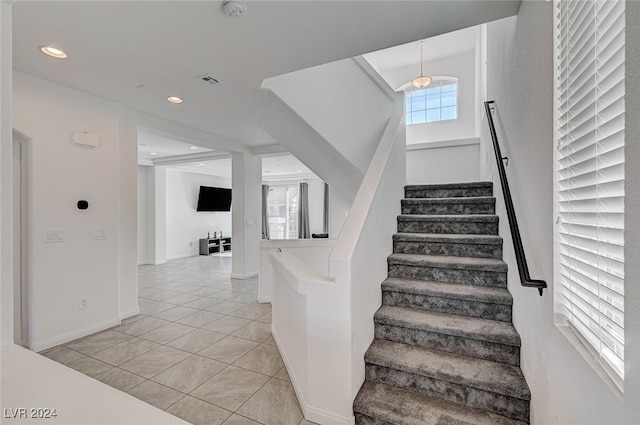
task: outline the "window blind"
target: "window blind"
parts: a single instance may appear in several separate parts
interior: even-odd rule
[[[609,0],[561,0],[556,2],[557,46],[557,102],[556,211],[558,215],[556,230],[556,311],[564,324],[570,325],[578,336],[613,379],[620,384],[624,377],[624,154],[625,132],[624,120],[625,70],[625,1]]]

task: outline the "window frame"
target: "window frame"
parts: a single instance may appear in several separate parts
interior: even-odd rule
[[[408,126],[413,125],[430,124],[449,121],[456,121],[459,117],[459,80],[455,77],[443,76],[434,77],[431,85],[422,89],[415,89],[409,82],[409,87],[405,92],[405,124]],[[454,86],[455,102],[453,105],[442,106],[442,90],[438,94],[438,99],[440,104],[438,107],[428,108],[429,89]],[[425,105],[424,109],[418,109],[414,111],[410,107],[413,99],[413,95],[420,92],[424,92]],[[442,119],[442,109],[455,107],[455,118],[450,118]],[[424,112],[424,121],[413,122],[412,112]],[[428,112],[438,110],[440,119],[428,121]],[[433,85],[438,83],[438,87]]]

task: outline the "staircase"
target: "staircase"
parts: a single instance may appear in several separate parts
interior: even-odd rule
[[[398,233],[393,236],[393,253],[388,259],[388,277],[382,284],[382,305],[375,315],[375,338],[365,356],[366,378],[354,402],[356,425],[420,425],[424,424],[451,425],[481,424],[494,425],[529,424],[530,392],[519,367],[520,351],[520,338],[512,324],[512,298],[507,289],[507,265],[502,260],[502,240],[498,235],[498,225],[491,183],[475,183],[415,186],[407,186],[402,204],[402,214],[398,218]]]

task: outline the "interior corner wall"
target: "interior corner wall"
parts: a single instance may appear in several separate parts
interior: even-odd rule
[[[166,189],[167,193],[167,216],[166,221],[167,229],[166,233],[167,259],[169,260],[199,255],[199,238],[206,238],[208,232],[212,238],[215,232],[228,236],[232,236],[232,225],[231,212],[197,212],[196,209],[200,186],[207,186],[231,188],[231,180],[227,178],[179,171],[180,170],[167,169]]]
[[[10,3],[4,1],[0,3],[0,233],[2,237],[0,241],[0,336],[1,346],[4,347],[12,344],[14,339],[13,318],[13,304],[14,300],[13,287],[13,228],[12,209],[13,205],[12,196],[12,151],[13,147],[12,128],[12,7]]]
[[[521,287],[499,182],[494,178],[494,193],[497,198],[497,212],[500,216],[500,234],[504,239],[505,260],[509,267],[509,289],[514,299],[514,324],[522,339],[521,367],[532,393],[531,424],[625,424],[625,404],[633,403],[637,410],[637,400],[622,402],[558,330],[554,325],[553,296],[553,153],[554,143],[553,98],[553,3],[524,1],[517,16],[488,24],[487,41],[487,82],[488,98],[496,100],[496,123],[504,153],[510,159],[507,172],[532,277],[546,280],[550,287],[541,298],[534,289]],[[483,125],[482,143],[490,143],[486,121]],[[496,165],[487,163],[487,168],[491,170]]]
[[[118,244],[119,114],[118,105],[109,101],[14,71],[13,76],[13,103],[14,127],[33,140],[28,173],[31,181],[29,206],[29,290],[31,298],[31,349],[40,350],[114,325],[119,322],[118,292]],[[78,146],[72,142],[72,135],[78,130],[86,130],[99,136],[100,145],[93,149]],[[76,202],[82,199],[89,201],[88,210],[78,210]],[[47,234],[53,232],[64,240],[55,242],[48,241]],[[80,309],[81,298],[87,298],[87,309]],[[96,232],[104,234],[104,239],[96,238]]]

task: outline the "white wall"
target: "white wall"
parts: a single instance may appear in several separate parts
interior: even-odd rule
[[[375,142],[379,141],[387,121],[392,112],[389,101],[370,79],[365,77],[357,64],[351,58],[270,78],[263,83],[263,87],[271,89],[275,93],[294,110],[362,173],[366,171],[375,150]],[[321,178],[325,174],[330,173],[335,164],[325,164],[324,170],[311,169]],[[318,114],[319,108],[323,108],[324,113]]]
[[[479,138],[448,142],[433,142],[421,144],[407,145],[406,156],[407,184],[426,184],[472,182],[480,180],[480,149]]]
[[[1,292],[0,301],[1,343],[2,347],[13,343],[13,251],[12,190],[12,54],[12,17],[11,4],[7,2],[0,2],[0,144],[0,232],[2,236],[0,240],[0,272]]]
[[[138,264],[151,264],[151,258],[149,254],[148,239],[150,231],[149,224],[152,219],[149,215],[150,213],[149,196],[150,198],[148,181],[149,169],[152,167],[146,166],[138,165],[137,170],[138,189],[137,194],[137,254]]]
[[[15,128],[32,139],[31,156],[28,160],[28,172],[31,177],[29,223],[31,237],[29,241],[31,312],[31,347],[39,350],[117,324],[119,319],[118,280],[118,203],[119,156],[119,110],[117,104],[18,72],[14,72],[14,88],[13,107]],[[100,147],[93,149],[79,147],[72,142],[73,132],[85,129],[100,136]],[[44,243],[45,231],[64,231],[64,242]],[[76,202],[81,199],[89,201],[89,208],[83,211],[76,209]],[[104,229],[106,236],[104,240],[93,239],[95,229]],[[80,298],[88,297],[88,309],[80,310]],[[135,180],[127,183],[134,189],[136,185]]]
[[[197,212],[196,208],[200,186],[231,188],[231,181],[227,178],[184,172],[167,168],[167,183],[166,187],[167,193],[167,260],[199,255],[199,239],[207,237],[207,232],[213,237],[214,232],[218,233],[222,231],[225,236],[232,236],[231,212]]]
[[[501,219],[500,232],[505,244],[505,259],[509,266],[509,289],[514,297],[514,323],[522,338],[522,369],[532,392],[531,424],[639,424],[638,391],[640,376],[637,359],[639,334],[627,332],[627,344],[632,350],[626,354],[628,370],[624,385],[630,389],[621,401],[559,331],[553,323],[553,163],[553,2],[524,2],[521,6],[519,16],[488,24],[488,66],[487,79],[488,99],[495,99],[497,107],[496,121],[504,152],[510,159],[507,172],[532,277],[546,280],[550,287],[541,298],[535,290],[521,287],[507,222]],[[639,272],[636,223],[640,214],[637,186],[628,184],[636,198],[626,205],[626,214],[636,230],[626,229],[625,240],[634,244],[626,250],[629,263],[625,272],[630,291],[625,300],[625,323],[636,327],[640,319],[640,302],[635,277]],[[638,31],[635,40],[626,39],[635,45],[635,65],[626,72],[627,76],[636,76],[635,88],[637,93],[638,58]],[[498,198],[497,209],[501,217],[506,217],[498,182],[494,177],[494,192]],[[629,160],[638,156],[636,139],[628,136]],[[637,166],[627,167],[627,182],[639,181]],[[631,115],[627,114],[627,122],[638,123],[638,107]],[[490,144],[490,138],[483,122],[482,144]],[[488,162],[486,166],[490,174],[495,166]],[[636,12],[635,29],[639,25]],[[634,85],[627,82],[627,90]],[[487,152],[493,152],[485,145]]]

